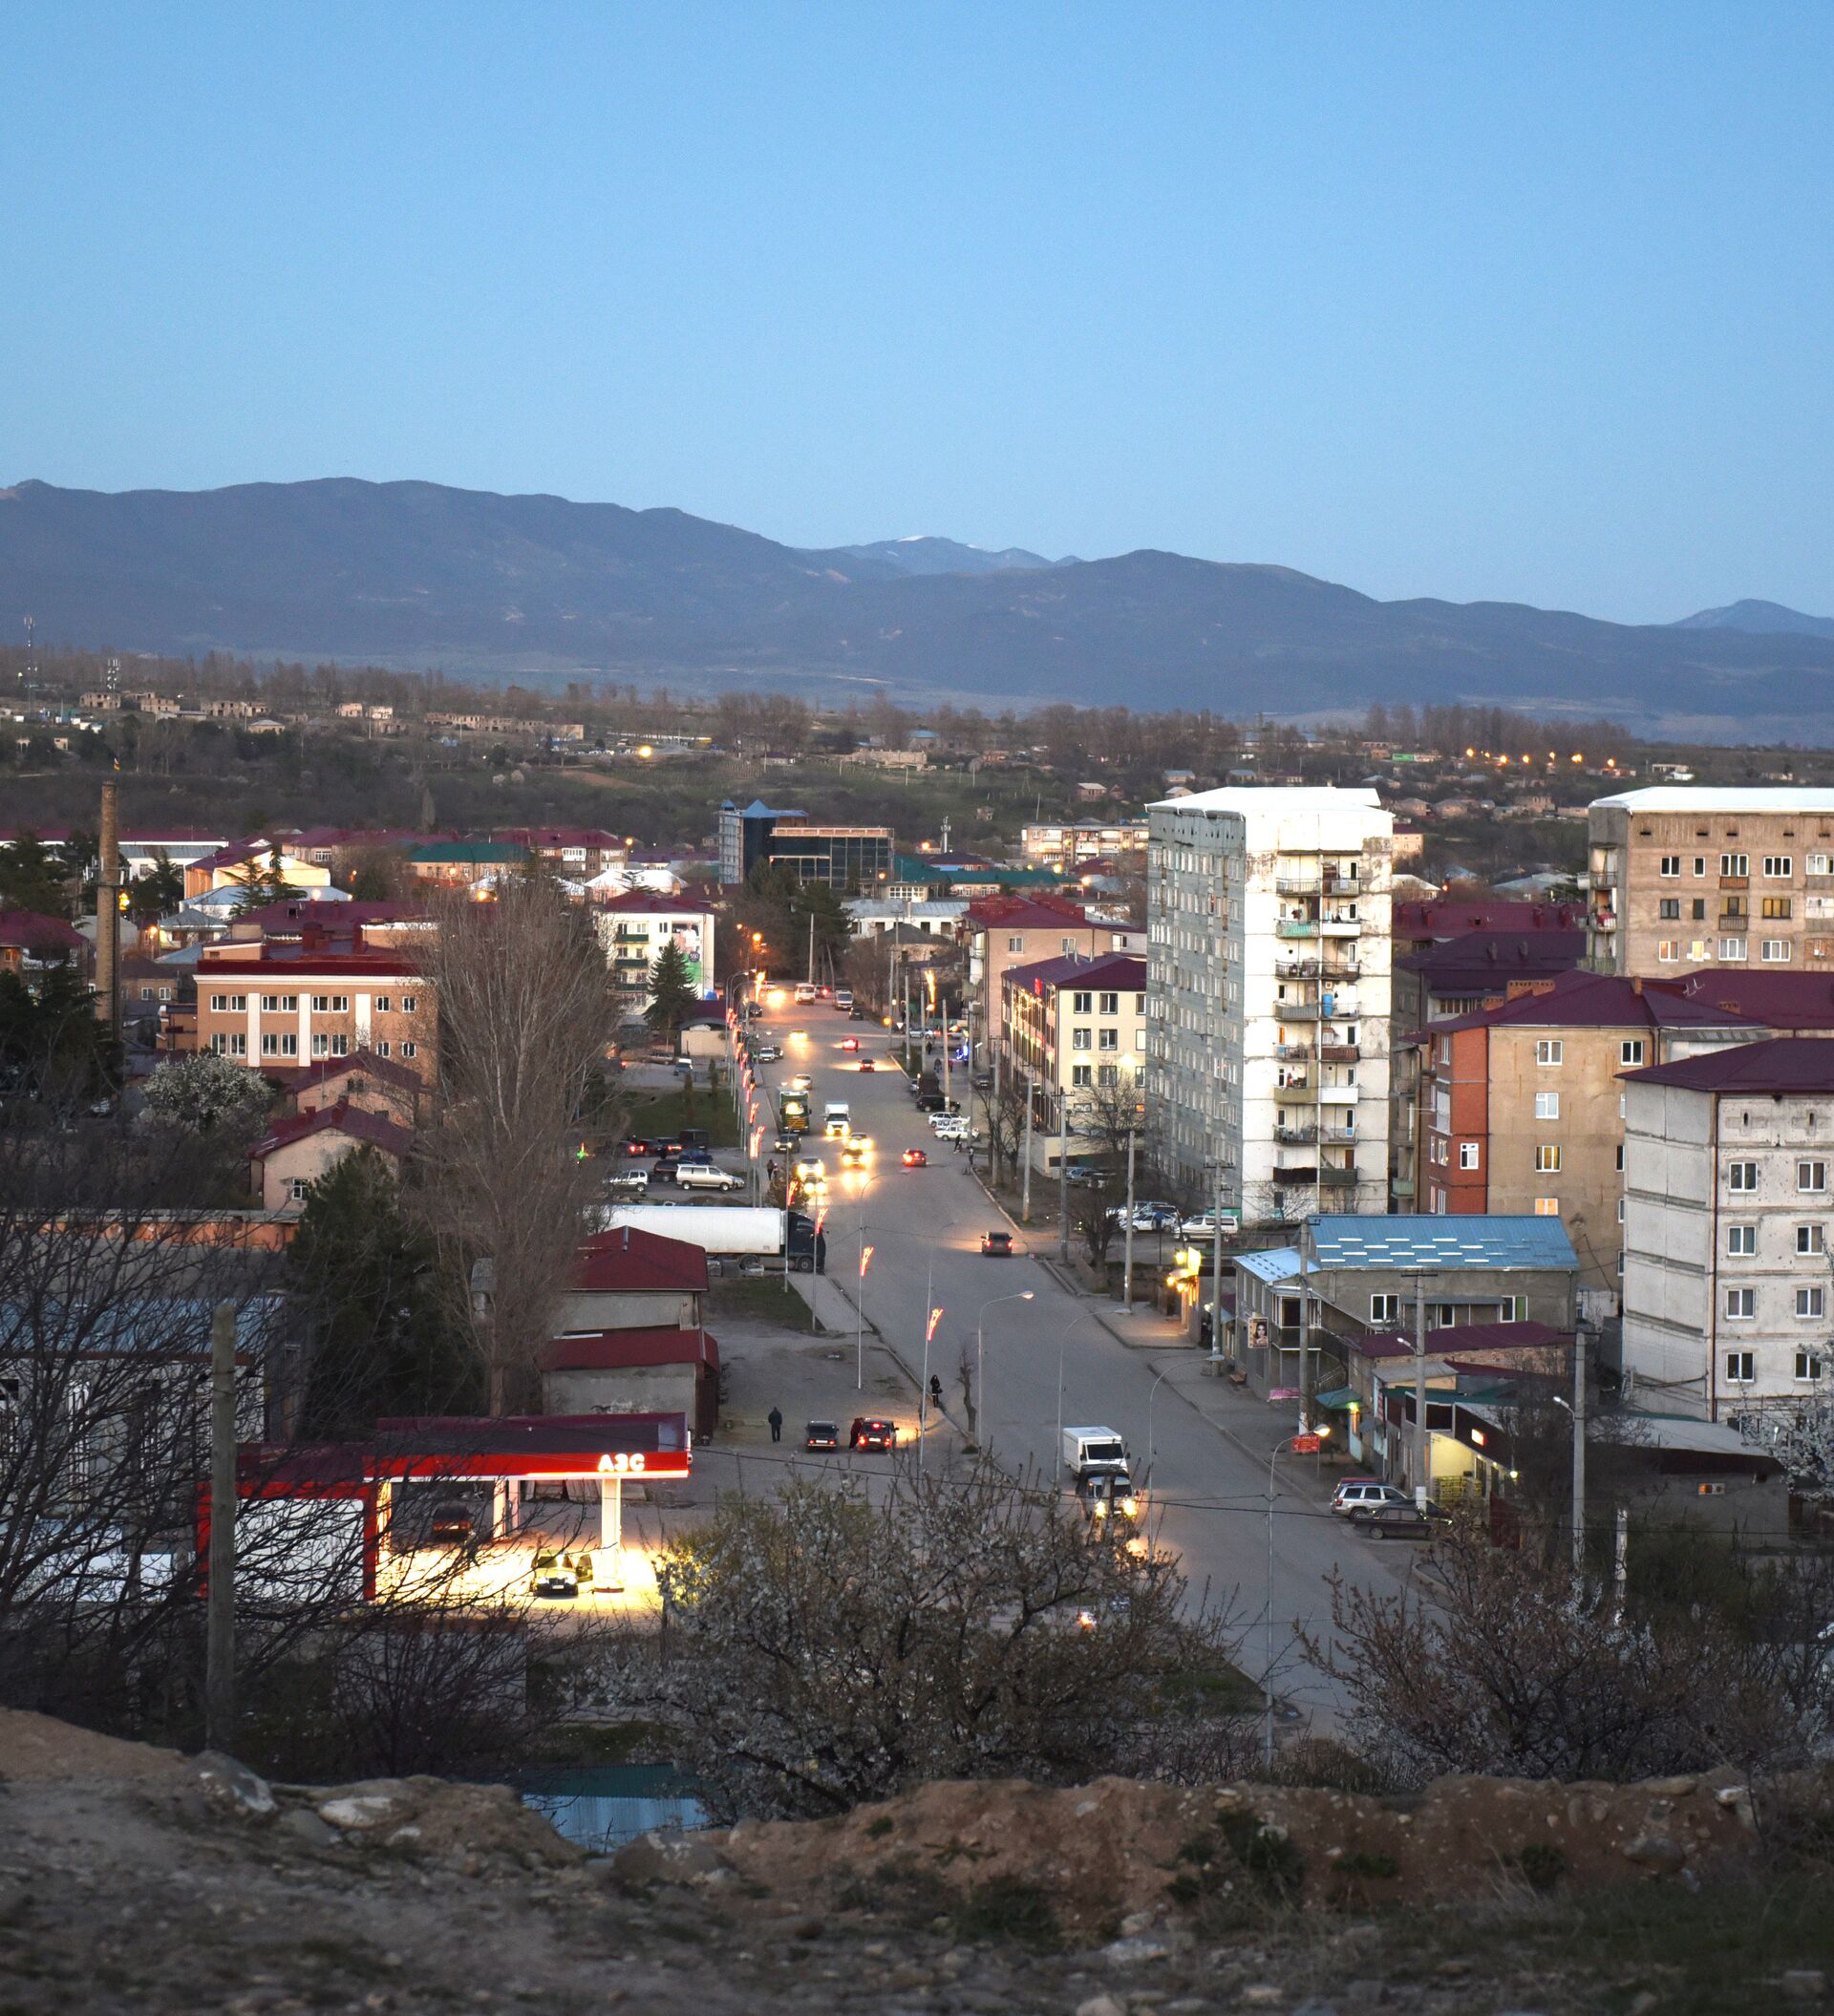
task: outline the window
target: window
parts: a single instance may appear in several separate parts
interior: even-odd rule
[[[1534,1215],[1544,1217],[1558,1217],[1560,1209],[1558,1199],[1554,1198],[1539,1197],[1534,1199]]]
[[[295,1203],[303,1203],[307,1201],[309,1187],[308,1180],[296,1178],[290,1180],[288,1186],[288,1194],[291,1201]]]
[[[1072,997],[1072,1013],[1087,1015],[1092,1012],[1093,994],[1089,991],[1075,991]]]
[[[1704,877],[1707,870],[1706,857],[1695,857],[1693,862],[1693,872],[1695,877]]]
[[[1722,961],[1744,961],[1747,957],[1747,941],[1742,937],[1725,937],[1719,941],[1719,956]]]
[[[331,1053],[336,1057],[350,1054],[351,1040],[347,1035],[339,1034],[331,1037]]]
[[[1762,873],[1766,878],[1786,879],[1793,874],[1793,859],[1787,856],[1763,857]]]
[[[1658,905],[1659,919],[1663,921],[1680,921],[1680,899],[1661,899]]]
[[[1798,1320],[1821,1320],[1824,1312],[1824,1289],[1820,1285],[1798,1287],[1795,1294],[1795,1313]]]
[[[1809,1348],[1799,1348],[1794,1355],[1794,1377],[1799,1381],[1815,1381],[1822,1377],[1823,1362],[1819,1352]]]
[[[212,1048],[217,1053],[245,1059],[247,1054],[247,1043],[245,1034],[241,1032],[227,1033],[218,1032],[212,1036]]]
[[[1556,1092],[1537,1093],[1534,1096],[1534,1117],[1539,1120],[1552,1120],[1560,1118],[1560,1094]]]
[[[314,1033],[310,1039],[310,1054],[315,1058],[321,1058],[329,1055],[329,1037],[321,1033]]]
[[[1071,1080],[1073,1088],[1087,1088],[1093,1083],[1092,1067],[1087,1064],[1077,1064],[1072,1067]]]
[[[1705,921],[1707,914],[1707,904],[1705,899],[1695,899],[1690,901],[1690,921]]]
[[[220,992],[210,995],[210,1011],[219,1013],[227,1011],[227,997]]]
[[[1429,1328],[1452,1327],[1457,1320],[1455,1305],[1448,1302],[1427,1304],[1426,1310]]]
[[[1541,1144],[1536,1147],[1534,1168],[1539,1173],[1557,1173],[1561,1167],[1561,1150],[1558,1144]]]
[[[1460,1142],[1459,1155],[1459,1165],[1462,1170],[1477,1170],[1480,1166],[1480,1144],[1475,1141]]]
[[[1725,1314],[1728,1320],[1753,1320],[1755,1316],[1755,1289],[1750,1287],[1734,1287],[1725,1290]]]
[[[1114,1051],[1119,1050],[1119,1030],[1111,1028],[1101,1028],[1098,1034],[1098,1049],[1106,1051]]]
[[[1745,854],[1721,854],[1719,871],[1721,878],[1744,878],[1749,876],[1749,858]]]
[[[1659,963],[1677,963],[1681,956],[1681,945],[1679,941],[1664,940],[1657,943],[1656,955]]]
[[[1761,942],[1760,959],[1766,963],[1789,963],[1791,956],[1791,948],[1789,941],[1769,939]]]
[[[1788,921],[1791,916],[1791,899],[1787,897],[1763,897],[1760,904],[1761,916],[1766,921]]]
[[[1119,1013],[1119,992],[1102,992],[1099,997],[1098,1012],[1104,1015],[1114,1015]]]
[[[1799,1256],[1820,1256],[1825,1252],[1824,1228],[1820,1222],[1798,1224],[1795,1230],[1796,1239],[1795,1249]]]
[[[1620,1196],[1616,1201],[1616,1221],[1620,1226],[1625,1222],[1626,1215],[1626,1199]]]
[[[382,1058],[389,1058],[392,1054],[392,1045],[389,1040],[385,1039],[376,1043],[374,1047],[377,1055]]]
[[[403,1014],[412,1014],[417,1012],[417,996],[410,994],[405,994],[401,997],[400,1008]]]
[[[1727,1228],[1727,1254],[1736,1257],[1754,1257],[1757,1252],[1757,1225],[1748,1224],[1730,1224]]]
[[[1806,873],[1811,876],[1823,876],[1834,874],[1834,856],[1823,854],[1809,854],[1806,859]]]
[[[1754,1383],[1755,1379],[1755,1354],[1750,1351],[1730,1351],[1725,1354],[1725,1374],[1727,1382],[1734,1385]]]
[[[1536,1045],[1536,1063],[1538,1067],[1558,1067],[1564,1063],[1564,1039],[1538,1039]]]
[[[1736,1194],[1752,1194],[1758,1190],[1758,1164],[1754,1161],[1734,1161],[1729,1164],[1727,1169],[1728,1190]]]
[[[405,1059],[411,1059],[417,1056],[417,1043],[413,1040],[406,1040],[401,1043],[400,1050],[400,1055]]]
[[[1010,935],[1007,940],[1007,950],[1012,953],[1017,953],[1023,951],[1024,944],[1023,937],[1019,935]]]
[[[1677,856],[1666,856],[1660,857],[1658,871],[1660,876],[1668,878],[1679,877],[1681,873],[1681,858]]]
[[[385,995],[378,995],[374,998],[373,1007],[377,1012],[387,1013],[392,1011],[392,997]]]
[[[1826,1163],[1823,1160],[1798,1160],[1796,1186],[1799,1192],[1818,1193],[1826,1190]]]
[[[1091,1031],[1086,1028],[1076,1028],[1072,1033],[1072,1049],[1077,1050],[1086,1050],[1092,1048]]]
[[[1645,1045],[1643,1039],[1629,1039],[1620,1043],[1620,1063],[1626,1066],[1642,1066],[1645,1055]]]
[[[1615,1168],[1618,1173],[1623,1173],[1625,1166],[1625,1146],[1620,1142],[1615,1149]]]

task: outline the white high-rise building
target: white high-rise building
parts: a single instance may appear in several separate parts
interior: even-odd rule
[[[1149,1118],[1166,1172],[1196,1196],[1215,1197],[1241,1209],[1245,1223],[1311,1214],[1386,1212],[1393,820],[1370,788],[1225,788],[1150,805],[1148,920]]]

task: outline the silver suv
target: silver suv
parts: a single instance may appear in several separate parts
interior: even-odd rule
[[[1331,1511],[1341,1516],[1373,1512],[1385,1507],[1410,1507],[1414,1501],[1409,1496],[1395,1486],[1371,1479],[1351,1479],[1339,1484],[1332,1501]]]

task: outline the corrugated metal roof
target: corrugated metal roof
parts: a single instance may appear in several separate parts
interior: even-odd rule
[[[1298,1251],[1290,1246],[1235,1255],[1234,1264],[1269,1285],[1294,1277],[1301,1271],[1302,1260]]]
[[[1577,1263],[1571,1243],[1558,1218],[1525,1215],[1415,1216],[1325,1215],[1312,1220],[1315,1264],[1321,1268],[1358,1267],[1445,1269],[1462,1267],[1573,1268]]]

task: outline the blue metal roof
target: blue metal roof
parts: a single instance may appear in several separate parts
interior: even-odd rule
[[[1235,1265],[1269,1285],[1299,1275],[1303,1260],[1296,1248],[1283,1247],[1238,1254],[1233,1258]]]
[[[1359,1266],[1406,1269],[1499,1268],[1574,1268],[1577,1263],[1573,1248],[1559,1218],[1529,1215],[1480,1216],[1322,1215],[1311,1220],[1316,1266],[1325,1268]]]

